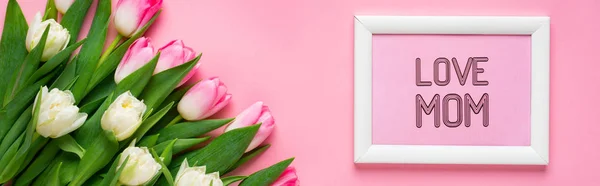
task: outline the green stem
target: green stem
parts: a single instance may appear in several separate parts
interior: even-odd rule
[[[98,65],[99,67],[105,59],[106,61],[106,59],[118,45],[121,41],[123,37],[119,34],[117,34],[113,41],[106,50],[101,57],[99,62]]]
[[[165,128],[169,126],[173,125],[177,123],[183,119],[181,115],[178,115],[178,116],[174,118],[171,122],[166,125]]]

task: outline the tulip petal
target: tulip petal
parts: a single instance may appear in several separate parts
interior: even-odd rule
[[[182,80],[177,86],[178,87],[182,86],[184,84],[188,81],[197,73],[198,73],[199,69],[201,63],[197,63],[190,71]]]
[[[161,54],[159,58],[158,63],[155,69],[154,74],[156,74],[184,63],[183,60],[184,55],[183,48],[183,41],[179,40],[174,40],[162,47],[158,50],[162,53]]]
[[[228,94],[224,96],[222,100],[221,100],[207,112],[203,115],[202,114],[201,118],[207,118],[213,115],[225,107],[229,103],[232,96],[231,94]]]
[[[151,60],[154,56],[155,52],[153,47],[150,42],[150,39],[143,37],[138,39],[130,46],[115,72],[115,82],[118,83],[127,76],[143,66]]]
[[[138,25],[139,29],[140,28],[148,22],[160,9],[162,5],[163,0],[151,0],[147,1],[149,8],[146,9],[144,13],[143,11],[143,17]]]
[[[225,130],[225,132],[238,128],[246,127],[252,125],[256,124],[258,119],[259,118],[263,108],[263,102],[259,101],[258,101],[239,114],[235,119]]]
[[[257,133],[251,142],[249,146],[246,151],[247,152],[257,147],[265,141],[270,135],[275,127],[273,118],[270,113],[271,112],[266,112],[261,117],[258,122],[262,123]]]
[[[34,41],[35,36],[34,38],[35,33],[38,29],[42,21],[42,16],[40,12],[37,12],[34,18],[34,19],[29,26],[28,32],[26,38],[26,48],[29,52],[30,51],[36,46],[33,45],[37,42]]]
[[[128,60],[128,61],[121,63],[124,65],[119,65],[119,67],[115,72],[115,80],[117,83],[140,68],[142,67],[150,61],[151,61],[154,55],[154,52],[152,48],[143,48],[137,53],[132,54]]]
[[[279,178],[270,185],[273,186],[299,186],[299,182],[298,177],[296,173],[296,171],[294,167],[290,166],[291,167],[286,168]]]
[[[195,120],[204,119],[200,117],[211,108],[214,100],[217,94],[217,88],[215,82],[209,80],[205,80],[198,83],[189,90],[180,101],[178,105],[178,110],[182,117],[187,120]]]
[[[148,6],[145,1],[135,0],[120,0],[117,5],[117,9],[115,13],[115,19],[114,19],[117,31],[122,35],[127,37],[132,35],[138,28],[144,16],[144,14]]]
[[[68,127],[56,134],[56,137],[53,138],[56,138],[61,137],[67,134],[76,130],[84,124],[87,118],[87,113],[78,113],[75,120],[70,127]]]
[[[183,49],[184,53],[184,62],[190,61],[191,60],[195,58],[196,57],[196,53],[195,52],[192,48],[186,46],[185,45]]]
[[[211,79],[215,84],[217,87],[217,91],[216,100],[215,98],[212,104],[215,105],[221,100],[222,100],[224,96],[227,92],[227,87],[219,80],[221,79],[214,77],[216,78],[211,78]]]
[[[75,0],[54,0],[55,4],[57,10],[63,14],[65,14],[66,13],[68,9],[74,1]]]

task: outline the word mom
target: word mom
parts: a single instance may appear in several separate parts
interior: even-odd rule
[[[440,100],[440,95],[436,93],[428,104],[419,93],[415,96],[416,104],[416,128],[422,128],[422,110],[426,115],[434,114],[434,126],[437,128],[441,127],[440,120],[448,127],[454,128],[460,126],[463,121],[463,112],[464,114],[464,122],[466,127],[470,127],[471,123],[471,110],[476,114],[483,112],[483,127],[489,127],[489,95],[485,92],[476,104],[469,93],[464,94],[464,100],[459,94],[451,93],[446,95]],[[477,63],[489,61],[487,57],[470,57],[464,69],[461,69],[456,59],[452,57],[452,65],[461,86],[465,86],[469,73],[472,73],[472,86],[487,86],[490,82],[478,79],[478,74],[484,73],[484,69],[478,67]],[[451,80],[451,68],[450,61],[446,58],[442,57],[436,59],[433,63],[433,80],[437,86],[445,86],[449,84]],[[423,81],[421,77],[421,59],[416,57],[416,86],[432,86],[432,81]],[[449,101],[455,101],[457,106],[457,116],[455,121],[450,121],[449,114]],[[440,79],[440,64],[444,64],[445,68],[444,79]]]

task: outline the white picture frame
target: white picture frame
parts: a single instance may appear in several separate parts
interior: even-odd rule
[[[550,17],[520,17],[498,16],[355,16],[354,27],[354,162],[358,164],[369,163],[443,164],[494,164],[517,165],[547,165],[549,161],[549,73],[550,39]],[[531,146],[447,146],[425,145],[378,145],[372,143],[372,34],[468,34],[505,35],[531,35]]]

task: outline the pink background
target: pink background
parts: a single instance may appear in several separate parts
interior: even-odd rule
[[[291,156],[298,157],[294,163],[304,186],[403,186],[439,186],[443,185],[488,186],[524,185],[531,186],[597,185],[600,180],[597,169],[600,165],[600,128],[598,124],[598,111],[600,88],[600,64],[597,60],[600,24],[600,1],[594,0],[351,0],[222,0],[218,1],[200,0],[165,0],[164,12],[150,33],[155,44],[160,46],[172,39],[184,39],[186,44],[205,54],[202,59],[203,77],[219,75],[234,94],[233,102],[222,115],[231,117],[256,100],[263,100],[272,108],[278,127],[269,140],[275,144],[251,166],[247,166],[242,172],[249,173]],[[355,14],[410,15],[545,15],[551,17],[551,63],[550,118],[551,132],[550,165],[546,167],[512,166],[383,165],[353,165],[353,18]],[[44,0],[19,0],[29,21],[33,18],[35,12],[44,8]],[[7,0],[0,0],[0,20],[4,20],[4,13]]]
[[[490,35],[480,36],[468,35],[373,35],[373,144],[425,145],[495,145],[528,146],[530,142],[530,41],[531,36],[512,36]],[[455,57],[460,67],[459,71],[463,73],[469,57],[488,57],[488,62],[477,62],[477,68],[483,68],[485,72],[476,74],[479,81],[489,81],[488,86],[474,86],[472,69],[475,64],[470,68],[464,86],[460,84],[451,59]],[[434,127],[434,112],[427,116],[422,109],[416,110],[414,101],[419,93],[428,105],[436,93],[440,95],[440,128]],[[468,107],[464,108],[467,92],[477,104],[485,92],[489,95],[489,126],[483,127],[483,110],[478,114],[474,114]],[[442,108],[447,107],[449,112],[449,121],[457,121],[457,101],[443,102],[443,97],[451,93],[459,94],[462,100],[462,124],[455,128],[446,127],[442,121],[443,115]],[[446,57],[450,62],[448,66],[450,70],[449,85],[439,87],[434,81],[434,61],[440,57]],[[433,86],[416,86],[416,58],[421,58],[421,81],[430,81]],[[439,64],[439,80],[445,80],[446,65]],[[416,128],[416,112],[422,112],[422,128]],[[465,116],[469,112],[471,116],[471,127],[465,127]]]

